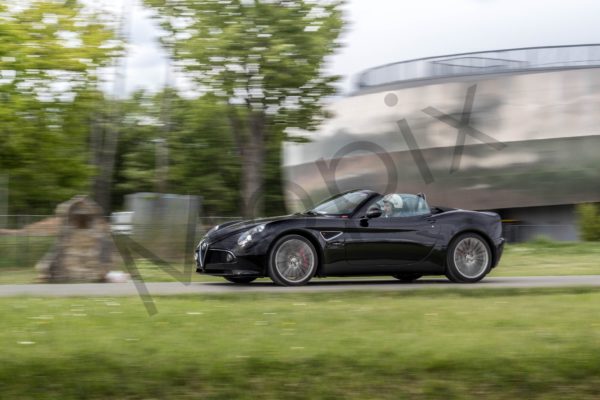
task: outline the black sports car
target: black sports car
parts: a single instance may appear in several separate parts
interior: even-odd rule
[[[500,217],[496,213],[428,206],[424,195],[396,194],[382,195],[370,190],[356,190],[337,195],[302,213],[280,217],[255,220],[230,222],[212,228],[201,241],[195,251],[197,272],[219,276],[235,283],[248,283],[260,277],[269,277],[278,285],[304,285],[313,277],[371,275],[390,275],[402,281],[413,281],[424,275],[446,275],[452,282],[478,282],[497,265],[502,253],[504,242]]]

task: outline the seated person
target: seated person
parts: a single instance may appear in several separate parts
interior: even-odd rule
[[[386,218],[399,216],[400,213],[403,207],[403,200],[401,196],[397,194],[388,194],[382,199],[383,205],[383,210],[382,217]]]

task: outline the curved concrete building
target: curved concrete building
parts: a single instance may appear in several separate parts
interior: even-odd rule
[[[284,150],[284,167],[289,209],[297,210],[328,196],[333,192],[357,188],[427,194],[430,204],[499,212],[507,222],[507,236],[513,240],[525,240],[542,233],[557,239],[572,240],[577,238],[575,203],[600,202],[600,45],[587,45],[518,49],[444,56],[401,62],[371,69],[359,75],[356,93],[337,101],[330,106],[333,116],[316,132],[308,135],[312,142],[305,144],[287,144]]]

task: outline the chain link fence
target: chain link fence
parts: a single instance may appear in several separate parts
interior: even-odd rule
[[[56,226],[56,219],[52,217],[44,215],[4,215],[0,217],[4,221],[3,228],[0,228],[0,269],[33,267],[43,256],[50,248],[54,242],[57,231]]]
[[[53,245],[61,227],[59,219],[50,215],[4,215],[5,227],[0,229],[0,270],[33,267]],[[197,218],[195,226],[191,227],[184,224],[167,225],[163,224],[148,224],[125,228],[120,224],[112,224],[114,234],[124,234],[134,238],[140,238],[140,244],[161,258],[174,262],[183,262],[189,245],[188,241],[192,241],[191,245],[195,245],[198,240],[210,229],[214,226],[222,223],[241,219],[241,217],[227,217],[214,216]],[[177,232],[184,234],[173,234]]]

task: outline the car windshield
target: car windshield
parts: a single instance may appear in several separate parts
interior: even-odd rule
[[[360,191],[349,192],[337,195],[322,202],[313,208],[306,211],[305,213],[313,213],[327,215],[338,215],[351,214],[369,195],[368,193]]]

